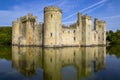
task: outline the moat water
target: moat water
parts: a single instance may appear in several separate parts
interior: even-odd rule
[[[87,47],[79,48],[75,47],[69,48],[47,48],[31,47],[9,47],[1,46],[0,49],[0,80],[120,80],[120,46],[114,46],[106,48],[107,47]]]

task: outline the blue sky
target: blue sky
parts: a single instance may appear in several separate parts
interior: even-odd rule
[[[120,0],[0,0],[0,26],[12,25],[12,21],[16,20],[18,18],[27,14],[28,13],[32,13],[36,16],[38,16],[38,22],[43,22],[43,10],[45,6],[58,6],[62,9],[63,13],[63,23],[67,25],[68,24],[76,22],[77,18],[77,12],[81,12],[83,15],[87,13],[91,16],[92,16],[93,21],[97,16],[100,20],[105,20],[107,23],[107,30],[112,30],[117,31],[115,30],[120,29]]]

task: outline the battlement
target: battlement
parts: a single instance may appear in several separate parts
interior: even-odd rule
[[[100,21],[98,22],[100,23],[107,23],[103,20],[102,20]]]
[[[34,16],[30,13],[28,13],[27,16],[20,17],[20,21],[23,22],[28,21],[28,20],[32,22],[34,22],[37,18],[37,16]]]
[[[63,24],[62,27],[63,28],[74,29],[77,27],[77,23],[72,23],[74,24],[71,24],[67,26]]]
[[[82,13],[78,12],[78,15],[82,16]]]
[[[18,21],[13,21],[12,24],[14,24],[18,23]]]
[[[95,18],[95,23],[97,21],[99,23],[107,23],[103,20],[99,20],[98,18]]]
[[[49,6],[44,8],[44,12],[54,11],[58,11],[62,13],[62,11],[59,7],[55,6]]]
[[[99,21],[99,19],[97,18],[93,19],[96,21]]]
[[[87,14],[85,15],[83,15],[83,19],[87,19],[92,20],[92,17]]]
[[[107,23],[103,20],[98,20],[98,25],[101,26],[106,24]]]
[[[99,20],[98,18],[95,18],[94,24],[96,25],[103,26],[107,23],[103,20]]]

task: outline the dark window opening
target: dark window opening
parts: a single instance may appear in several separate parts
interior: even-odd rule
[[[75,29],[74,32],[75,34]]]
[[[74,51],[74,57],[76,53]]]
[[[82,42],[84,40],[83,36],[82,38]]]
[[[74,38],[74,42],[76,40],[75,36]]]
[[[96,35],[94,35],[94,40],[96,40]]]
[[[99,38],[100,40],[100,35]]]
[[[52,58],[50,60],[52,63]]]
[[[53,17],[52,13],[51,15],[51,19]]]
[[[70,31],[67,32],[70,33]]]
[[[50,34],[51,36],[52,38],[52,33]]]

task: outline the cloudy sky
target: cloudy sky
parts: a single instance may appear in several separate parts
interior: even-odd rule
[[[86,13],[88,14],[93,17],[92,18],[94,21],[94,18],[98,17],[101,20],[106,20],[107,24],[107,30],[112,30],[117,31],[115,30],[120,29],[120,0],[0,0],[0,26],[12,25],[12,21],[13,21],[22,16],[26,15],[28,13],[32,13],[36,16],[38,16],[38,22],[43,22],[43,10],[45,6],[58,6],[62,9],[63,13],[63,20],[62,18],[63,23],[67,25],[71,23],[74,23],[77,19],[77,12],[81,12],[84,16]]]

